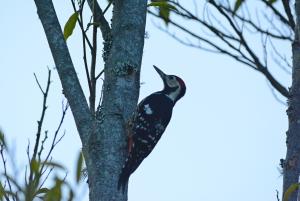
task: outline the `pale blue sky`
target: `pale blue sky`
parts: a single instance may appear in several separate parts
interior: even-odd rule
[[[286,107],[275,100],[263,76],[229,58],[186,47],[178,43],[154,27],[149,15],[146,31],[150,37],[145,42],[141,79],[144,83],[141,87],[140,99],[162,88],[162,82],[152,67],[153,63],[160,67],[164,72],[180,76],[187,84],[187,93],[177,104],[174,110],[173,118],[164,135],[153,152],[132,176],[129,183],[129,201],[203,201],[272,201],[276,200],[276,188],[281,192],[282,178],[278,170],[280,158],[285,157],[285,134],[287,127]],[[52,69],[54,64],[33,0],[29,1],[3,1],[0,15],[0,23],[2,27],[0,34],[0,76],[0,91],[1,95],[0,114],[0,125],[6,134],[8,139],[16,145],[17,160],[20,165],[26,164],[26,149],[28,138],[33,145],[36,129],[36,122],[40,116],[42,96],[35,82],[33,74],[35,72],[43,84],[46,80],[47,66]],[[54,157],[65,164],[70,172],[70,178],[74,173],[75,159],[81,146],[70,110],[64,125],[66,136],[54,152]],[[52,71],[52,85],[48,102],[49,109],[46,115],[46,123],[44,127],[53,133],[60,118],[62,96],[60,83],[56,71]],[[78,27],[68,42],[74,64],[81,82],[86,83],[83,69],[80,33]],[[71,4],[67,1],[54,0],[55,6],[61,24],[64,24],[72,12]],[[277,69],[273,72],[288,86],[290,82],[287,75]],[[289,55],[290,49],[288,44],[280,49]],[[104,66],[99,63],[98,72]],[[253,44],[261,42],[253,40]],[[99,50],[99,62],[101,54]]]

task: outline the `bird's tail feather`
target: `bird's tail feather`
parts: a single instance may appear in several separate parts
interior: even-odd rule
[[[123,194],[125,192],[125,188],[128,183],[129,178],[130,174],[129,174],[125,171],[122,170],[122,171],[119,177],[118,184],[118,190],[122,189]]]

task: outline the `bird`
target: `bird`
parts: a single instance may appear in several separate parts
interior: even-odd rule
[[[161,137],[170,121],[172,114],[173,108],[178,100],[184,96],[186,91],[186,86],[183,80],[179,77],[175,75],[167,75],[155,65],[152,65],[162,80],[164,84],[163,90],[152,93],[141,101],[138,105],[131,119],[128,124],[128,153],[120,174],[118,182],[118,190],[122,189],[123,193],[131,175],[139,166],[142,162],[152,151]]]

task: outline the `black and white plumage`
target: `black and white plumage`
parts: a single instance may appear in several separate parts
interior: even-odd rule
[[[164,90],[156,92],[150,95],[144,99],[138,104],[137,109],[131,123],[129,130],[128,150],[129,152],[126,160],[119,177],[118,188],[119,190],[121,187],[124,193],[125,188],[130,176],[139,166],[142,162],[151,152],[154,148],[158,141],[161,137],[167,126],[170,121],[172,115],[172,111],[175,104],[180,98],[184,96],[186,89],[185,85],[182,79],[174,75],[167,75],[154,65],[155,70],[158,72],[164,83]]]

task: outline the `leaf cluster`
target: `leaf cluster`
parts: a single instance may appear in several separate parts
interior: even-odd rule
[[[67,171],[63,164],[55,162],[52,158],[52,153],[56,146],[63,139],[64,133],[59,138],[58,136],[68,108],[68,104],[64,105],[62,115],[58,127],[54,133],[50,147],[47,151],[45,148],[45,144],[48,139],[48,131],[42,132],[42,127],[47,107],[46,103],[50,86],[51,71],[49,69],[48,74],[48,79],[46,88],[44,91],[35,75],[35,78],[44,98],[42,110],[42,114],[38,122],[36,138],[32,153],[30,153],[30,146],[29,142],[26,150],[28,161],[25,169],[16,165],[15,159],[5,137],[4,133],[0,128],[0,153],[3,169],[0,170],[0,201],[17,201],[21,200],[28,201],[38,200],[53,201],[67,200],[70,201],[74,200],[75,196],[75,191],[69,182],[66,181],[66,174]],[[78,158],[75,181],[78,185],[82,173],[83,159],[81,151]],[[65,176],[60,176],[58,175],[65,175]]]

